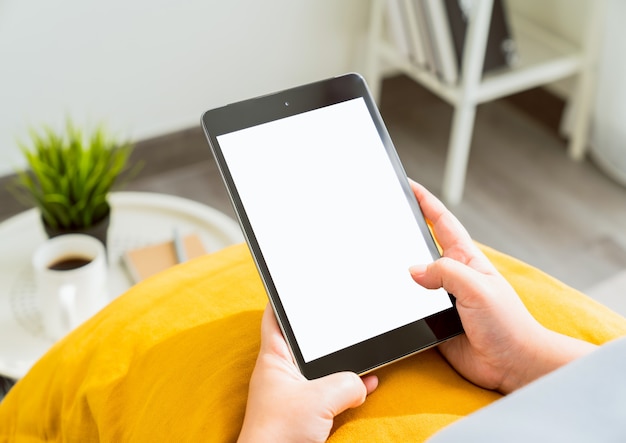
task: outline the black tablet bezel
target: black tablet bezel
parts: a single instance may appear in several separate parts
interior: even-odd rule
[[[363,98],[389,158],[398,177],[433,259],[439,258],[439,252],[406,177],[405,172],[374,101],[363,78],[356,73],[340,76],[240,102],[207,111],[202,116],[202,126],[231,199],[234,208],[280,326],[297,364],[303,375],[311,380],[334,372],[346,370],[361,374],[369,372],[376,368],[434,346],[464,332],[455,304],[455,299],[451,294],[452,307],[448,309],[312,361],[305,362],[264,258],[247,215],[217,139],[221,135],[357,98]]]

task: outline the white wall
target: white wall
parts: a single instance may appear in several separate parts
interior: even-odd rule
[[[23,163],[15,139],[26,140],[29,127],[47,124],[60,128],[66,116],[88,126],[103,121],[118,135],[138,140],[198,125],[201,113],[211,107],[350,71],[359,71],[370,2],[361,0],[85,0],[2,0],[0,4],[0,175],[8,174]]]
[[[516,12],[521,13],[553,31],[574,43],[580,43],[582,38],[581,31],[584,27],[586,22],[586,9],[590,3],[598,0],[507,0],[509,7]]]
[[[587,24],[588,10],[590,3],[599,0],[505,0],[512,13],[520,14],[556,34],[575,45],[579,46],[583,44],[584,30]],[[568,94],[573,88],[575,82],[571,79],[566,79],[548,86],[553,92],[566,98]]]

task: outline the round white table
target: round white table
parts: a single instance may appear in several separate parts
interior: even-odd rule
[[[183,198],[164,194],[133,192],[111,193],[110,202],[112,209],[111,222],[108,234],[109,277],[107,291],[109,301],[126,291],[133,284],[121,262],[121,256],[126,250],[172,240],[174,228],[178,230],[182,236],[193,233],[199,234],[205,249],[210,253],[244,240],[238,224],[228,216],[208,206]],[[0,375],[15,379],[22,378],[35,363],[54,343],[44,335],[35,296],[37,290],[31,263],[31,257],[35,249],[46,238],[36,209],[31,209],[6,220],[0,224]]]

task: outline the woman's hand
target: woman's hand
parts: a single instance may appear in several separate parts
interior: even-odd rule
[[[325,442],[331,430],[334,417],[349,408],[357,407],[365,401],[367,395],[377,387],[378,381],[375,376],[367,376],[362,379],[354,373],[346,372],[336,373],[319,379],[308,381],[297,369],[269,304],[263,315],[261,333],[261,347],[250,382],[246,413],[239,441],[267,442]]]
[[[418,183],[410,182],[426,218],[431,222],[434,234],[443,251],[442,258],[429,265],[416,265],[409,271],[416,282],[427,288],[444,288],[456,297],[456,305],[466,333],[439,345],[439,349],[452,366],[462,375],[479,386],[508,393],[570,361],[595,349],[594,345],[548,330],[539,324],[529,313],[514,290],[476,246],[465,229],[443,204]]]
[[[456,297],[456,305],[466,333],[439,345],[440,351],[457,371],[469,380],[483,387],[508,393],[568,362],[595,349],[591,344],[547,330],[531,316],[513,289],[476,246],[459,222],[442,203],[420,185],[412,183],[413,190],[425,216],[432,224],[435,236],[443,250],[443,258],[427,265],[417,265],[411,268],[411,275],[416,282],[427,288],[444,288]],[[323,442],[327,439],[333,424],[334,417],[347,409],[361,405],[368,394],[376,389],[379,380],[373,375],[360,378],[354,373],[344,372],[309,381],[302,376],[295,365],[272,311],[268,305],[262,320],[261,347],[250,382],[247,407],[239,441]]]

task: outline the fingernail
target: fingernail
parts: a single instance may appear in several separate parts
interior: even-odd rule
[[[411,275],[418,276],[425,274],[427,269],[427,265],[423,264],[417,264],[419,265],[414,265],[408,268]]]

